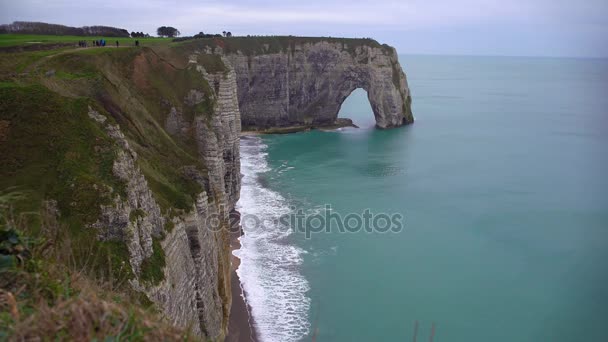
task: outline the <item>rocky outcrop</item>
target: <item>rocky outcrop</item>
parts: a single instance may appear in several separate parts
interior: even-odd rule
[[[200,157],[207,165],[210,199],[202,197],[196,203],[209,203],[208,208],[199,207],[199,215],[206,218],[207,232],[191,232],[191,236],[199,233],[198,240],[204,244],[199,248],[191,244],[192,253],[207,254],[203,259],[209,261],[212,254],[218,257],[217,264],[199,263],[197,271],[200,277],[210,277],[208,269],[217,269],[217,274],[211,275],[216,286],[207,286],[199,290],[199,306],[207,317],[218,316],[218,312],[222,313],[219,321],[214,323],[221,323],[221,334],[226,332],[231,304],[230,267],[230,215],[234,210],[240,194],[240,163],[239,136],[241,131],[240,116],[236,93],[235,73],[228,65],[226,71],[208,74],[204,67],[196,65],[197,69],[214,89],[215,103],[211,118],[197,116],[193,124]],[[190,64],[196,64],[196,56],[192,56]],[[215,224],[213,219],[217,219],[218,224]],[[212,333],[207,336],[218,336]]]
[[[120,148],[113,165],[113,172],[115,176],[126,184],[126,199],[122,200],[119,194],[115,196],[113,205],[102,206],[101,217],[92,226],[97,229],[99,239],[103,241],[118,240],[126,243],[130,256],[130,264],[135,274],[140,274],[142,261],[152,256],[153,250],[152,236],[160,237],[163,230],[165,220],[158,205],[154,199],[145,177],[136,165],[137,153],[130,147],[128,142],[118,125],[106,124],[107,118],[89,107],[89,117],[103,125],[108,135],[113,138]]]
[[[378,128],[395,127],[413,122],[410,93],[405,75],[399,64],[396,49],[370,41],[366,44],[347,40],[343,41],[316,41],[308,43],[301,41],[277,52],[245,53],[237,48],[226,54],[237,74],[238,93],[243,129],[252,130],[294,126],[324,126],[334,124],[341,106],[343,102],[354,89],[361,88],[366,89]]]

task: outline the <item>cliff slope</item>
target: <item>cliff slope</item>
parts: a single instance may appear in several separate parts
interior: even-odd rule
[[[238,198],[240,187],[239,141],[240,121],[234,71],[217,56],[204,56],[199,60],[196,54],[183,50],[162,59],[153,49],[94,49],[45,52],[46,58],[33,53],[6,54],[3,61],[0,112],[0,190],[25,192],[27,197],[11,203],[11,211],[18,213],[39,212],[50,206],[74,247],[74,261],[95,272],[95,277],[135,295],[142,304],[150,303],[174,324],[205,338],[222,340],[226,333],[231,303],[230,282],[229,216]],[[45,223],[33,215],[25,224],[33,235],[45,235]]]

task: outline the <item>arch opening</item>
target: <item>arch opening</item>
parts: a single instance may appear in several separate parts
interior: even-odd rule
[[[362,88],[357,88],[351,92],[341,104],[338,114],[338,119],[343,118],[352,120],[353,123],[360,128],[373,128],[376,124],[374,113],[371,104],[369,100],[367,91]]]

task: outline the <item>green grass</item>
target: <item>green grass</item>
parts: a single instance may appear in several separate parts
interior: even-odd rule
[[[4,81],[0,81],[0,89],[3,88],[10,88],[20,86],[17,83],[13,82]]]
[[[158,285],[164,278],[164,268],[166,264],[164,251],[162,247],[158,238],[153,238],[153,254],[148,258],[144,259],[141,265],[141,270],[140,279],[145,282],[149,283],[153,285]]]
[[[352,54],[354,54],[357,47],[364,46],[368,46],[376,48],[382,48],[388,52],[391,48],[387,45],[378,43],[377,41],[369,38],[345,38],[323,37],[274,36],[254,36],[250,37],[211,38],[195,39],[172,43],[174,45],[190,45],[215,48],[222,44],[224,51],[228,53],[235,53],[239,51],[246,55],[265,54],[292,51],[296,45],[309,44],[313,44],[321,42],[328,42],[342,45],[342,49]]]
[[[0,74],[22,73],[27,67],[40,60],[46,57],[60,53],[67,50],[66,48],[60,48],[58,49],[46,50],[26,52],[12,53],[0,53]]]
[[[64,193],[68,191],[58,184],[54,184],[53,180],[58,178],[68,183],[76,194],[80,188],[87,188],[97,181],[119,187],[111,175],[112,162],[115,154],[115,143],[95,124],[87,116],[88,101],[84,99],[70,99],[62,97],[41,86],[35,86],[9,87],[0,89],[0,119],[9,122],[7,141],[0,145],[0,151],[3,161],[0,165],[0,188],[15,186],[26,186],[41,192],[51,191]],[[94,173],[98,178],[91,177]]]
[[[227,69],[219,55],[209,54],[202,54],[197,56],[197,62],[205,66],[205,70],[210,73],[223,72],[227,71]]]
[[[82,73],[75,72],[77,73],[75,73],[63,71],[56,72],[55,76],[62,79],[71,80],[72,80],[84,78],[94,78],[99,75],[95,72],[86,73],[88,72]]]
[[[19,251],[19,262],[0,265],[0,288],[2,292],[3,305],[0,311],[0,340],[50,340],[58,340],[117,341],[121,340],[136,341],[154,340],[163,341],[187,341],[194,340],[189,331],[170,326],[159,314],[159,310],[144,293],[136,291],[129,287],[122,290],[111,286],[102,279],[96,278],[89,266],[81,267],[73,264],[72,259],[75,255],[74,245],[61,240],[55,240],[52,234],[41,237],[31,232],[28,226],[20,226],[14,221],[0,221],[0,258],[15,256]],[[45,227],[50,232],[60,227],[50,224]],[[157,260],[160,255],[156,254],[151,259],[160,264],[164,261]],[[6,212],[7,207],[0,207],[0,216]],[[155,248],[160,245],[155,241]],[[123,257],[119,254],[115,257]]]
[[[130,212],[129,218],[131,223],[135,223],[139,218],[142,218],[146,216],[147,215],[145,211],[141,209],[138,208]]]
[[[115,42],[118,41],[120,45],[134,45],[135,40],[138,40],[142,46],[150,44],[166,43],[171,41],[171,38],[158,38],[154,37],[148,38],[130,38],[120,37],[76,36],[65,36],[43,35],[8,34],[0,34],[0,47],[4,47],[24,45],[29,45],[38,43],[45,44],[72,43],[77,45],[78,41],[83,40],[87,41],[90,47],[94,40],[106,39],[107,46],[114,46]]]
[[[165,228],[166,233],[171,233],[175,227],[175,223],[170,218],[166,221],[165,225],[164,230]]]
[[[107,276],[112,272],[117,279],[131,277],[130,268],[121,267],[121,263],[127,255],[125,243],[111,242],[92,245],[96,238],[96,232],[85,227],[99,219],[101,204],[110,205],[115,194],[124,194],[124,183],[113,176],[112,168],[117,148],[116,143],[95,123],[87,115],[89,100],[84,98],[72,99],[63,97],[39,85],[16,87],[0,88],[0,119],[8,123],[8,128],[3,134],[7,138],[0,146],[1,161],[0,166],[0,189],[14,188],[27,193],[28,198],[14,204],[16,213],[39,212],[44,201],[52,199],[57,201],[63,223],[74,241],[79,241],[78,260],[88,260],[91,249],[99,249],[101,257],[91,261],[99,267],[100,274]],[[36,215],[24,216],[29,226],[34,230],[41,226],[40,217]],[[110,264],[117,269],[108,269]]]

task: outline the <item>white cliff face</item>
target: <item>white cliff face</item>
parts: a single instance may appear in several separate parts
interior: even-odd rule
[[[233,212],[240,193],[240,168],[239,137],[241,129],[235,73],[228,65],[225,72],[209,73],[192,58],[189,67],[196,69],[211,85],[215,103],[211,117],[201,113],[197,114],[192,123],[186,124],[192,126],[200,158],[206,167],[206,173],[202,174],[195,170],[186,170],[190,177],[199,182],[206,191],[200,194],[191,213],[175,220],[176,224],[174,229],[163,242],[166,258],[165,281],[160,285],[147,291],[152,299],[179,325],[188,326],[189,322],[194,322],[201,335],[214,340],[222,340],[227,332],[228,320],[232,301],[230,283],[230,227],[229,214]],[[184,100],[186,104],[194,106],[202,102],[204,98],[193,89]],[[190,251],[188,256],[183,256],[183,251]]]
[[[177,108],[197,105],[203,101],[203,95],[195,89],[191,90],[181,103],[174,103],[165,125],[170,134],[179,135],[192,130],[200,157],[207,169],[184,168],[182,173],[200,184],[203,189],[189,213],[184,213],[170,218],[163,215],[143,174],[137,164],[137,156],[118,126],[107,123],[106,117],[91,109],[88,115],[103,127],[108,135],[112,137],[120,148],[113,167],[113,174],[126,184],[126,198],[122,199],[117,195],[112,205],[102,207],[102,215],[92,227],[97,229],[100,240],[122,241],[127,245],[130,257],[129,263],[135,277],[129,281],[135,290],[147,295],[173,324],[190,329],[205,339],[223,340],[227,332],[228,320],[231,304],[230,271],[230,229],[229,214],[233,211],[240,193],[240,156],[239,152],[240,116],[238,104],[235,72],[229,68],[224,72],[210,74],[194,60],[188,67],[197,71],[211,86],[215,105],[212,113],[197,113],[191,123],[187,122]],[[154,284],[141,279],[141,264],[154,253],[153,238],[159,239],[165,260],[164,277],[161,282]]]
[[[118,125],[106,123],[107,118],[89,107],[89,116],[103,126],[108,135],[113,138],[120,148],[113,165],[113,172],[115,176],[126,184],[126,200],[121,200],[120,196],[116,195],[113,206],[103,206],[101,218],[92,226],[98,230],[99,240],[106,240],[119,239],[126,243],[130,256],[130,263],[134,274],[140,274],[142,261],[152,255],[153,251],[152,236],[159,237],[164,229],[165,218],[161,214],[160,208],[154,199],[145,177],[136,165],[137,153],[130,147],[128,142]],[[145,215],[132,215],[139,212]]]
[[[236,72],[237,78],[239,103],[243,128],[249,130],[294,126],[315,126],[330,125],[335,122],[342,103],[354,89],[362,88],[368,92],[368,96],[378,127],[383,128],[395,127],[413,122],[410,93],[405,75],[400,67],[395,49],[386,46],[376,47],[363,45],[349,48],[345,43],[321,42],[292,45],[287,52],[247,55],[237,52],[226,55]]]

